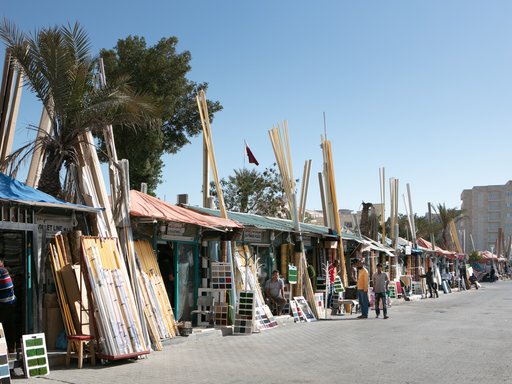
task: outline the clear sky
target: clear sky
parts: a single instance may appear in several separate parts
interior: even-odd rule
[[[459,207],[461,191],[479,185],[505,184],[511,178],[509,173],[512,115],[512,1],[437,0],[351,1],[231,1],[192,0],[182,1],[137,1],[1,0],[0,15],[13,21],[24,31],[77,21],[89,32],[95,55],[102,48],[112,48],[119,39],[132,35],[144,36],[150,46],[163,37],[178,36],[180,49],[192,53],[190,80],[209,83],[208,98],[220,101],[224,108],[212,123],[212,134],[220,177],[226,177],[244,165],[244,139],[260,162],[259,170],[275,162],[268,132],[274,125],[288,120],[294,174],[301,179],[305,160],[313,159],[307,206],[311,209],[321,209],[317,172],[322,170],[320,139],[324,129],[323,115],[325,111],[328,138],[332,142],[339,208],[359,210],[362,201],[380,203],[379,168],[385,167],[386,176],[400,179],[400,211],[404,212],[402,194],[410,183],[414,211],[421,215],[427,210],[427,203],[445,203],[448,208]],[[178,154],[165,157],[164,182],[157,191],[159,197],[174,203],[178,193],[188,193],[190,204],[201,204],[202,140],[199,135]],[[41,107],[25,92],[18,122],[17,144],[27,140],[26,124],[38,124]],[[0,55],[3,64],[3,48]]]

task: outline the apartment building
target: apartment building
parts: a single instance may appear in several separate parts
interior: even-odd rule
[[[492,250],[496,251],[496,241],[498,234],[498,229],[502,228],[503,234],[507,239],[512,233],[512,180],[503,185],[478,186],[463,191],[461,195],[462,205],[461,207],[464,211],[464,218],[462,222],[462,226],[465,231],[467,244],[466,249],[468,252],[472,252],[472,244],[470,238],[470,233],[473,239],[473,243],[476,250]]]

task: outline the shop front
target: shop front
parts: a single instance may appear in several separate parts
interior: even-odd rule
[[[85,215],[98,212],[98,209],[68,203],[41,192],[5,175],[0,174],[0,252],[5,258],[5,265],[11,276],[17,301],[10,309],[16,325],[15,330],[17,342],[23,334],[47,331],[49,321],[45,317],[46,312],[43,304],[45,295],[54,288],[50,270],[47,265],[46,250],[49,239],[58,231],[70,230],[77,222],[77,217],[81,218]]]
[[[135,239],[150,241],[157,256],[158,263],[164,283],[177,322],[193,321],[191,313],[196,307],[198,294],[207,282],[210,263],[220,257],[222,241],[230,237],[233,231],[243,226],[230,220],[215,218],[197,213],[182,207],[171,204],[137,191],[131,190],[130,195],[130,212]]]

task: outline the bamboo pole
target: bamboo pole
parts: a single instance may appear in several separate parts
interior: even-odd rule
[[[462,250],[457,232],[454,221],[452,219],[449,224],[451,233],[458,253],[461,254],[462,254]]]
[[[322,208],[324,226],[328,227],[328,219],[326,207],[326,199],[324,189],[322,174],[320,171],[318,174],[320,192]]]
[[[412,203],[412,197],[410,189],[410,184],[408,183],[406,184],[407,190],[408,200],[409,206],[410,224],[411,222],[412,242],[413,246],[417,245],[416,244],[416,230],[414,214]]]
[[[154,292],[156,300],[158,303],[158,311],[161,313],[156,316],[161,316],[171,337],[175,337],[178,331],[174,315],[165,287],[157,259],[149,241],[138,240],[134,242],[135,251],[141,264],[142,270],[147,276]]]
[[[299,221],[302,222],[304,221],[305,215],[307,197],[309,181],[312,160],[306,160],[305,162],[303,174],[301,193],[299,208]]]
[[[303,277],[305,283],[303,287],[306,293],[306,298],[316,318],[320,318],[311,281],[307,275],[307,263],[303,245],[297,203],[291,158],[291,153],[288,135],[287,122],[283,123],[283,131],[284,135],[281,135],[279,126],[275,127],[269,131],[269,134],[278,166],[280,170],[283,187],[288,198],[290,212],[294,225],[294,229],[297,236],[295,254],[300,260],[298,267],[298,276],[297,289],[300,289],[299,282],[299,276]]]
[[[7,123],[5,127],[4,136],[4,140],[2,148],[2,152],[1,156],[3,161],[11,152],[13,143],[19,108],[21,102],[21,98],[23,86],[23,71],[19,67],[16,72],[17,72],[16,80],[14,84],[14,93],[13,91],[11,106]]]
[[[323,140],[322,145],[324,156],[324,166],[326,190],[329,190],[328,195],[331,200],[330,218],[331,217],[330,227],[336,231],[339,237],[338,252],[340,264],[340,273],[344,286],[348,286],[347,267],[344,253],[342,231],[339,215],[338,205],[336,195],[336,187],[333,162],[332,157],[332,149],[331,142],[327,140]]]
[[[384,246],[386,243],[386,228],[385,224],[386,220],[385,213],[385,168],[383,167],[379,169],[380,182],[380,186],[381,208],[382,206],[381,213],[381,217],[382,237],[381,242]]]
[[[14,75],[15,70],[12,61],[12,57],[9,49],[6,49],[2,80],[0,92],[0,165],[4,166],[5,157],[7,153],[6,148],[9,140],[8,136],[7,121],[12,103],[11,96],[13,91]]]
[[[203,133],[204,141],[206,145],[208,152],[208,156],[210,161],[211,169],[214,179],[216,187],[219,204],[220,213],[222,217],[227,219],[227,213],[225,207],[224,199],[222,189],[220,185],[217,169],[216,162],[211,133],[210,121],[208,111],[206,96],[204,90],[201,90],[196,97],[201,123],[203,129]]]
[[[42,162],[44,154],[41,147],[37,146],[34,150],[31,157],[31,161],[27,175],[26,184],[34,188],[36,188],[38,184],[42,167]],[[52,127],[49,115],[45,107],[43,107],[37,133],[37,139],[50,134]]]

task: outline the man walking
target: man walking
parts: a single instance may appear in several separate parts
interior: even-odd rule
[[[375,296],[375,306],[376,318],[379,318],[380,312],[379,303],[382,299],[382,304],[384,319],[388,319],[386,302],[387,300],[386,294],[388,290],[389,280],[387,273],[382,271],[382,264],[378,262],[377,267],[377,271],[373,274],[372,279],[373,285],[373,289]]]
[[[368,290],[369,284],[368,271],[364,267],[362,261],[358,260],[356,264],[357,270],[358,270],[357,283],[356,285],[357,289],[359,304],[361,308],[361,314],[357,319],[367,319],[368,317],[369,302],[368,297]]]
[[[429,267],[427,273],[419,276],[426,279],[427,286],[429,290],[429,294],[430,294],[429,298],[433,298],[434,293],[437,299],[439,297],[437,289],[437,285],[434,281],[434,277],[433,272],[431,267]]]

